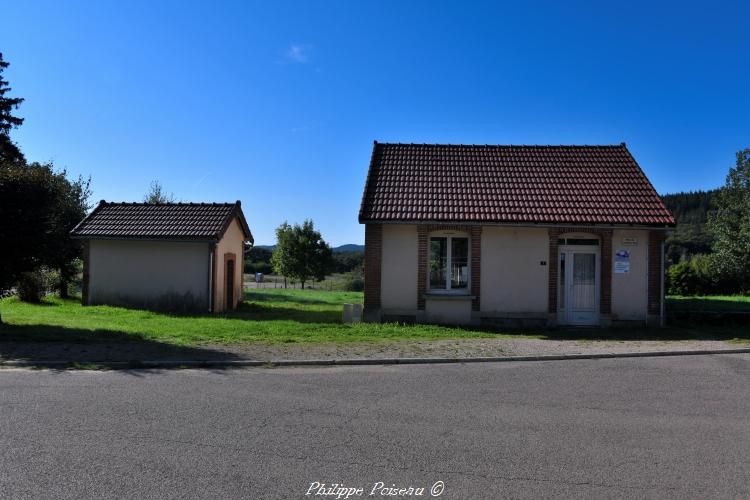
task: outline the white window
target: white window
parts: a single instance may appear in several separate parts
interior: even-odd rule
[[[434,291],[452,291],[468,293],[469,275],[469,237],[447,236],[434,236],[429,239],[429,290]]]

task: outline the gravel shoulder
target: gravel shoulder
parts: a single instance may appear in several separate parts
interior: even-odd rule
[[[155,342],[79,343],[45,342],[0,342],[0,361],[17,360],[82,362],[89,361],[205,360],[248,360],[261,361],[284,360],[417,358],[431,357],[450,358],[483,357],[623,353],[735,349],[746,345],[714,340],[656,340],[594,341],[497,338],[499,339],[477,339],[453,340],[332,343],[299,343],[277,344],[254,343],[236,344],[205,344],[198,346],[179,346]]]

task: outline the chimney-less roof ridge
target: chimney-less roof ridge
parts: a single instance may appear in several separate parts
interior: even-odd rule
[[[382,142],[374,141],[374,145],[381,146],[437,147],[448,148],[536,148],[540,149],[545,148],[563,148],[567,149],[584,148],[622,148],[626,147],[624,142],[616,144],[490,144],[492,143],[480,144],[452,143],[414,143],[392,142]]]
[[[674,225],[674,220],[625,144],[587,145],[493,145],[389,143],[375,142],[360,209],[359,222],[429,222],[448,220],[538,223],[552,221],[559,223],[599,223],[669,227]]]
[[[102,200],[92,212],[71,231],[73,237],[88,239],[104,238],[117,239],[140,238],[175,239],[193,239],[213,241],[219,241],[232,222],[237,220],[245,236],[249,241],[253,240],[239,201],[232,203],[181,202],[165,203],[130,202],[107,202]]]
[[[124,202],[126,201],[118,202],[102,200],[99,203],[108,206],[219,206],[226,207],[235,205],[240,201],[232,202],[154,202]]]

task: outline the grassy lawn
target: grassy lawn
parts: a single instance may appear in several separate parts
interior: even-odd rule
[[[342,303],[362,303],[362,292],[333,292],[310,290],[260,289],[247,291],[245,301],[237,311],[223,315],[195,314],[169,314],[107,306],[82,307],[77,300],[62,300],[53,296],[37,305],[23,303],[14,298],[0,299],[0,310],[5,324],[0,327],[0,341],[64,341],[69,342],[136,341],[156,342],[187,346],[205,344],[260,342],[272,343],[313,342],[373,342],[395,340],[469,339],[505,337],[512,338],[571,340],[674,340],[713,339],[750,342],[750,329],[745,326],[712,326],[688,324],[658,329],[542,329],[535,331],[498,331],[430,325],[366,324],[341,324]],[[671,297],[669,307],[695,307],[696,301],[706,300],[712,303],[740,304],[733,307],[750,307],[749,298],[685,298]]]
[[[667,309],[671,311],[689,311],[742,312],[750,312],[750,296],[705,296],[701,297],[687,296],[669,296],[667,299]]]
[[[0,304],[4,326],[0,326],[0,340],[62,340],[80,342],[89,341],[146,340],[187,345],[206,343],[230,343],[262,341],[270,343],[378,341],[396,339],[444,339],[493,337],[492,332],[428,325],[368,324],[341,324],[342,303],[362,303],[362,292],[334,292],[303,290],[261,289],[247,292],[245,301],[237,311],[222,315],[176,315],[107,306],[82,307],[78,301],[50,297],[41,305],[26,304],[14,298],[3,299]]]

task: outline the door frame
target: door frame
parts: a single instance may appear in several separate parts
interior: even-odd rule
[[[235,298],[236,278],[235,280],[237,261],[235,253],[225,253],[224,255],[223,278],[224,276],[223,285],[224,288],[223,293],[223,299],[225,310],[233,310],[235,307]],[[230,260],[233,263],[232,284],[231,296],[232,302],[231,304],[229,300],[230,298],[227,292],[229,289],[228,285],[229,279],[229,274],[227,270]]]
[[[558,298],[558,324],[574,326],[596,326],[600,324],[601,312],[601,276],[602,272],[601,245],[559,245],[556,265],[558,266],[558,277],[563,277],[561,266],[561,254],[565,253],[565,290],[563,295],[559,289],[562,285],[562,279],[558,278],[558,288],[557,294]],[[593,253],[595,265],[595,310],[593,314],[593,318],[591,322],[576,322],[572,321],[572,314],[570,296],[570,292],[573,261],[570,257],[575,253]],[[560,305],[564,299],[564,306]]]

